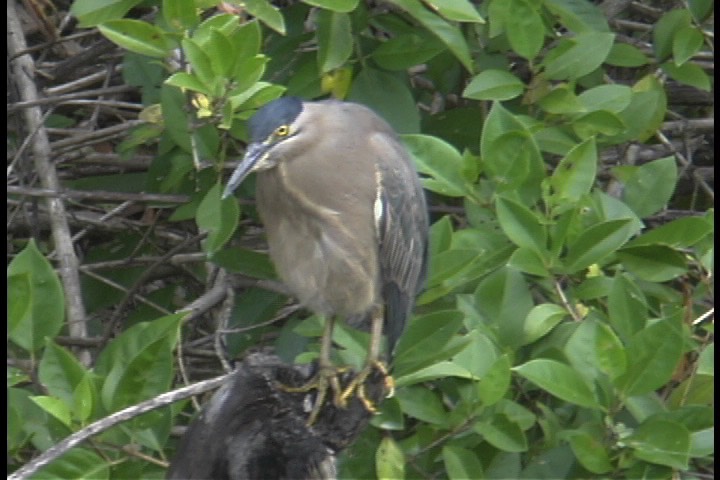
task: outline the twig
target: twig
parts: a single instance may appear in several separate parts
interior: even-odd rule
[[[69,330],[72,336],[81,337],[87,336],[86,314],[82,299],[79,274],[79,262],[74,250],[70,228],[67,221],[67,213],[63,202],[56,198],[48,198],[47,200],[53,237],[58,255],[60,275],[64,289]],[[42,127],[42,111],[37,107],[31,107],[23,111],[28,131],[36,132],[32,147],[34,164],[43,186],[49,190],[58,191],[60,187],[56,171],[50,161],[51,155],[50,143],[46,132]],[[33,75],[35,68],[31,55],[19,55],[11,61],[13,77],[23,101],[30,102],[39,98]],[[7,23],[8,55],[12,58],[17,52],[24,51],[27,47],[16,9],[16,1],[7,2]],[[78,351],[80,360],[85,366],[90,364],[91,359],[88,351]]]
[[[159,395],[142,403],[126,408],[97,421],[73,434],[51,447],[40,455],[7,477],[10,480],[23,480],[28,478],[40,469],[90,437],[100,433],[119,423],[132,419],[142,414],[189,397],[200,394],[219,387],[226,381],[230,373]]]

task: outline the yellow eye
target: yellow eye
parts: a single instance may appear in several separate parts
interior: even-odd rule
[[[275,133],[276,136],[282,137],[286,136],[290,133],[290,129],[288,125],[282,125],[278,127],[277,127],[274,133]]]

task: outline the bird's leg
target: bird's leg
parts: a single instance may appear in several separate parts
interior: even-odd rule
[[[339,405],[342,391],[337,375],[338,369],[332,365],[330,358],[332,345],[332,337],[335,319],[332,315],[325,319],[323,334],[321,338],[321,344],[320,355],[318,361],[318,371],[316,375],[304,385],[297,387],[291,387],[283,386],[284,390],[290,392],[306,392],[313,389],[317,390],[316,398],[312,409],[307,421],[308,426],[312,425],[316,421],[323,404],[327,396],[328,387],[334,391],[334,404]]]
[[[373,309],[371,316],[371,333],[368,351],[364,367],[347,386],[340,395],[341,405],[345,405],[348,399],[355,393],[365,406],[367,410],[374,413],[377,409],[372,401],[366,396],[364,384],[368,377],[374,369],[378,369],[385,377],[385,386],[388,391],[392,393],[394,383],[385,366],[379,359],[382,336],[382,332],[384,320],[382,307],[377,307]]]

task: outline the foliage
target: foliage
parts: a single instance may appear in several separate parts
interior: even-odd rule
[[[165,223],[189,223],[207,234],[201,246],[211,263],[247,278],[271,280],[275,277],[267,256],[250,247],[254,227],[239,220],[237,201],[219,198],[227,161],[236,158],[247,138],[246,121],[258,107],[284,94],[313,98],[329,95],[366,104],[385,117],[402,136],[420,171],[432,206],[430,274],[415,315],[398,346],[393,370],[397,388],[360,440],[340,458],[342,478],[676,478],[713,468],[713,324],[707,320],[712,293],[714,211],[701,199],[684,215],[668,220],[667,210],[688,204],[677,192],[688,167],[674,150],[636,163],[605,155],[631,145],[665,147],[664,122],[694,112],[672,110],[668,79],[703,90],[711,89],[711,79],[696,58],[707,50],[713,2],[692,1],[661,11],[651,31],[629,36],[592,3],[579,0],[491,0],[475,4],[467,0],[392,0],[380,5],[352,0],[308,0],[277,7],[265,0],[246,1],[240,12],[218,13],[212,1],[76,0],[71,10],[83,27],[97,27],[104,36],[126,50],[124,79],[142,91],[144,121],[115,149],[127,157],[147,148],[155,155],[147,173],[120,175],[70,187],[187,195],[189,201],[179,207],[157,203]],[[208,326],[182,325],[183,314],[159,315],[153,305],[175,311],[178,286],[170,282],[148,292],[148,301],[129,314],[122,332],[99,349],[91,369],[54,340],[64,324],[62,287],[45,255],[48,247],[31,241],[8,264],[9,333],[12,357],[31,361],[32,369],[8,367],[8,448],[15,467],[90,422],[172,388],[176,367],[174,357]],[[243,329],[225,340],[231,357],[259,344],[270,344],[287,360],[308,361],[317,349],[320,321],[297,311],[268,327],[286,303],[283,295],[253,286],[238,292],[230,326]],[[76,448],[44,469],[36,478],[154,478],[162,475],[162,468],[120,448],[97,450],[88,445]],[[95,444],[131,448],[162,460],[172,456],[171,426],[185,422],[179,405],[142,416],[95,437]],[[89,278],[84,286],[85,305],[92,315],[103,315],[122,298],[116,286],[130,287],[142,278],[142,268],[128,264],[106,274],[115,286]],[[84,261],[109,261],[156,253],[140,231],[131,230],[89,246]],[[357,363],[366,335],[339,327],[334,339],[342,348],[338,362]],[[202,266],[190,266],[188,275],[211,282]],[[241,201],[242,214],[256,219],[254,208]]]

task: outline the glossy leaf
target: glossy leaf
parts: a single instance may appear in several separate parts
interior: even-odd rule
[[[284,18],[280,11],[267,0],[244,0],[244,5],[250,14],[256,17],[269,27],[282,35],[286,34],[286,28]]]
[[[353,50],[353,38],[351,32],[351,23],[349,15],[345,13],[334,12],[327,10],[319,10],[317,20],[318,60],[321,73],[325,73],[340,67],[350,58]]]
[[[202,245],[210,257],[221,248],[231,237],[237,226],[239,215],[239,208],[237,202],[232,198],[222,199],[221,194],[222,186],[216,183],[208,192],[198,208],[196,220],[199,230],[208,232],[208,237]]]
[[[614,40],[614,34],[610,33],[590,32],[585,32],[579,34],[572,39],[569,48],[545,62],[545,75],[550,79],[555,80],[576,79],[590,73],[601,65],[608,56]]]
[[[430,5],[441,15],[449,20],[463,22],[484,23],[483,19],[479,14],[474,4],[467,0],[437,0]]]
[[[494,362],[490,369],[485,372],[481,379],[478,389],[478,395],[484,405],[489,406],[494,404],[504,397],[510,387],[511,375],[511,364],[507,355],[502,355]]]
[[[129,19],[120,19],[105,22],[98,27],[101,33],[110,40],[125,49],[137,53],[155,58],[163,58],[169,54],[170,48],[165,39],[163,31],[156,27],[144,21]]]
[[[79,26],[84,28],[93,27],[105,22],[122,18],[129,10],[143,0],[78,0],[71,3],[70,13],[79,20]]]
[[[397,479],[403,479],[405,476],[404,470],[405,462],[405,457],[402,450],[392,437],[386,436],[381,441],[376,452],[375,463],[376,461],[376,470],[378,478]]]
[[[654,282],[663,282],[671,280],[685,274],[688,270],[689,266],[684,254],[670,247],[658,245],[628,247],[618,251],[618,257],[627,269],[638,277],[644,280]]]
[[[544,359],[534,359],[513,368],[514,371],[560,399],[574,404],[595,409],[601,409],[593,392],[584,380],[570,367],[554,360]]]
[[[533,343],[548,333],[555,326],[568,316],[567,310],[559,305],[548,303],[544,303],[535,306],[528,314],[524,326],[524,344]]]
[[[662,319],[635,334],[628,344],[626,351],[627,358],[631,360],[625,373],[616,379],[614,383],[624,396],[634,396],[653,391],[669,381],[680,359],[683,349],[683,338],[677,314],[676,316]]]
[[[597,5],[581,0],[547,0],[545,3],[546,8],[559,17],[562,24],[572,31],[578,33],[586,31],[590,31],[605,32],[610,30],[605,16]]]
[[[66,405],[73,405],[73,398],[75,389],[85,376],[86,370],[73,354],[64,348],[50,341],[48,341],[38,369],[38,378],[48,393],[62,400]]]
[[[394,4],[403,9],[422,25],[439,38],[458,59],[468,71],[473,71],[472,62],[467,44],[463,36],[458,28],[448,23],[438,16],[426,9],[420,1],[416,0],[390,0],[390,3]]]
[[[407,84],[401,76],[366,67],[362,69],[353,82],[347,100],[361,103],[370,107],[388,122],[399,134],[417,134],[420,130],[420,120],[415,101],[412,96]]]
[[[665,157],[627,171],[632,172],[627,176],[623,175],[622,180],[625,185],[623,199],[641,219],[648,216],[664,208],[674,192],[677,181],[677,166],[673,157]]]
[[[346,13],[353,11],[357,7],[359,0],[303,0],[303,3],[305,3],[335,12]]]
[[[662,69],[672,78],[677,81],[694,87],[707,92],[711,91],[712,85],[711,79],[701,67],[693,63],[686,63],[680,66],[676,66],[673,62],[666,62],[661,65]]]
[[[626,242],[633,232],[630,219],[619,219],[596,224],[584,231],[569,247],[568,253],[563,262],[568,272],[576,272],[596,263],[600,262]]]
[[[490,69],[484,71],[473,78],[463,92],[464,97],[477,100],[508,100],[521,95],[524,89],[524,84],[515,76],[507,71],[501,70]]]
[[[618,274],[613,281],[613,285],[608,297],[608,308],[609,320],[611,324],[623,339],[627,340],[633,335],[645,327],[648,317],[646,300],[642,292],[633,280],[628,275]]]
[[[572,149],[561,161],[549,179],[557,202],[576,202],[593,187],[597,170],[597,152],[594,139],[590,138]]]
[[[686,428],[675,422],[659,419],[642,423],[636,431],[628,438],[623,441],[634,450],[634,455],[638,458],[649,462],[682,470],[687,470],[688,466],[690,443],[690,435]]]
[[[8,267],[8,337],[14,343],[29,352],[34,352],[44,345],[46,337],[53,337],[58,334],[63,325],[65,317],[65,302],[61,283],[51,264],[39,251],[35,242],[32,238],[22,251],[13,258]]]
[[[523,431],[516,422],[511,421],[505,414],[495,414],[489,421],[479,422],[475,425],[474,430],[483,436],[486,441],[503,452],[522,452],[528,449],[527,439]]]
[[[662,245],[675,248],[687,248],[691,247],[711,233],[713,230],[713,225],[701,217],[687,217],[677,219],[646,232],[626,244],[629,247],[652,245]]]
[[[482,466],[475,453],[465,448],[459,446],[447,445],[442,448],[442,456],[445,466],[445,470],[449,478],[453,480],[464,480],[472,478],[479,478],[482,474]]]
[[[543,46],[543,42],[545,35],[545,26],[541,17],[538,11],[538,7],[535,3],[524,0],[509,0],[495,3],[505,3],[505,14],[503,20],[506,35],[513,50],[518,54],[526,59],[531,60],[537,56]]]
[[[546,251],[547,234],[544,226],[538,218],[536,214],[523,205],[507,198],[498,197],[496,201],[496,206],[498,218],[501,227],[508,237],[518,246],[528,248],[539,253]]]
[[[452,146],[440,139],[426,135],[403,135],[402,139],[420,172],[428,175],[432,178],[423,180],[424,186],[428,189],[447,196],[464,196],[467,192],[466,183],[462,174],[463,161],[461,155]]]
[[[601,474],[610,472],[613,468],[607,451],[598,436],[589,433],[581,430],[575,430],[569,437],[569,443],[575,455],[581,464],[588,470],[596,474]]]

